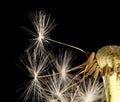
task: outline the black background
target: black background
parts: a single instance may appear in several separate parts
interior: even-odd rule
[[[77,1],[73,0],[69,1],[62,0],[58,1],[58,0],[54,1],[48,0],[49,1],[43,0],[17,0],[15,1],[6,1],[2,3],[1,22],[1,52],[2,50],[1,57],[2,62],[1,67],[1,83],[2,87],[1,88],[2,92],[1,92],[3,100],[2,102],[8,102],[5,100],[9,100],[9,102],[18,102],[18,97],[16,94],[17,87],[22,83],[24,77],[25,78],[26,77],[24,72],[16,66],[16,61],[17,63],[18,58],[24,51],[27,47],[27,41],[28,35],[23,31],[21,31],[20,26],[24,26],[28,28],[33,29],[30,21],[28,17],[28,13],[37,11],[44,10],[47,12],[45,13],[50,13],[56,20],[57,26],[51,33],[50,37],[53,39],[70,44],[76,46],[80,47],[86,51],[91,51],[89,52],[96,51],[101,47],[105,45],[120,45],[120,18],[119,14],[120,12],[120,8],[119,3],[115,2],[94,2],[88,1],[90,2],[84,1],[86,2]]]

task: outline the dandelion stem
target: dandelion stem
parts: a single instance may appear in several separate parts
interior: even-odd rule
[[[87,53],[83,50],[79,48],[72,45],[71,45],[61,42],[51,39],[47,39],[50,41],[63,45],[76,49],[86,54]]]
[[[82,49],[78,47],[68,44],[58,41],[51,39],[46,39],[55,43],[56,43],[66,46],[73,48],[82,52],[86,54],[87,56],[87,52],[86,52]],[[36,37],[35,35],[37,35],[37,34],[27,28],[22,26],[21,28],[22,28],[27,31],[31,33]]]

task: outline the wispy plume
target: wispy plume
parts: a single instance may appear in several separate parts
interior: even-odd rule
[[[53,102],[51,101],[55,102],[53,101],[58,102],[60,101],[61,102],[66,102],[66,99],[64,98],[64,94],[62,93],[64,88],[64,85],[63,87],[61,80],[60,82],[61,78],[60,80],[59,76],[53,75],[55,76],[48,77],[48,80],[46,80],[46,85],[45,83],[46,87],[46,93],[47,91],[46,96],[47,94],[46,98],[48,102]],[[55,74],[54,70],[53,73],[54,74]]]
[[[100,83],[97,79],[95,83],[93,83],[94,81],[90,78],[86,79],[83,81],[84,82],[80,84],[82,85],[78,86],[78,90],[77,88],[79,97],[78,98],[80,102],[99,102],[102,97],[103,89],[103,83]]]
[[[75,58],[75,54],[70,50],[65,50],[61,49],[63,50],[59,50],[59,54],[57,56],[53,57],[55,62],[53,62],[55,68],[57,69],[58,73],[61,73],[59,75],[62,82],[62,83],[67,82],[69,81],[71,76],[68,72],[68,69],[69,71],[72,66],[73,62],[73,61]]]
[[[49,36],[49,35],[51,31],[51,30],[55,28],[56,24],[54,23],[55,19],[52,19],[50,14],[47,14],[43,11],[36,12],[38,11],[34,12],[36,13],[29,13],[29,16],[34,27],[36,32],[33,32],[31,31],[33,35],[35,38],[32,39],[32,43],[30,47],[30,48],[33,47],[34,47],[34,50],[40,51],[45,49],[45,47],[44,47],[46,43],[49,43],[48,39],[50,39]]]
[[[23,96],[24,96],[25,101],[26,101],[30,98],[31,98],[32,96],[33,100],[37,100],[39,102],[39,99],[43,97],[44,95],[43,96],[44,92],[44,87],[43,89],[44,83],[44,79],[41,78],[42,74],[43,76],[44,74],[48,68],[48,64],[49,65],[47,60],[48,58],[48,56],[47,56],[42,53],[39,54],[42,56],[37,56],[36,53],[32,52],[34,53],[30,53],[28,50],[26,53],[26,56],[22,56],[20,59],[23,65],[26,67],[30,77],[31,77],[31,80],[27,82],[29,82],[29,84],[26,89],[26,91],[25,91]]]

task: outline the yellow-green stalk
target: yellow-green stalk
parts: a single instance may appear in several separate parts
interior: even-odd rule
[[[102,70],[103,79],[105,91],[106,102],[120,102],[120,46],[112,45],[108,45],[110,46],[105,46],[98,50],[97,54],[96,52],[96,57],[98,65],[99,65]]]

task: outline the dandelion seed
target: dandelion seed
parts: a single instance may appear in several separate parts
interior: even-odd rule
[[[30,13],[30,16],[29,16],[36,31],[34,34],[32,31],[32,33],[35,38],[31,40],[34,42],[32,43],[30,49],[32,47],[36,47],[33,49],[38,51],[42,49],[44,50],[45,49],[44,46],[46,43],[49,43],[48,39],[50,39],[48,35],[49,35],[51,30],[55,28],[56,24],[54,22],[55,19],[52,20],[50,15],[49,15],[44,12],[40,11],[41,12]]]
[[[64,102],[66,101],[64,101],[65,99],[62,92],[64,88],[64,87],[61,82],[59,76],[51,76],[53,77],[48,77],[48,80],[46,80],[47,93],[45,94],[47,94],[46,99],[51,100],[52,99],[57,101],[55,102],[59,101]],[[53,73],[54,74],[55,74],[54,70]],[[48,96],[49,96],[49,97],[48,98]]]
[[[78,90],[79,98],[78,99],[80,100],[76,102],[80,102],[79,101],[82,102],[95,102],[101,99],[102,97],[103,88],[103,84],[98,82],[98,79],[94,85],[93,87],[93,83],[92,85],[93,81],[93,80],[89,78],[85,80],[84,80],[82,84],[79,86],[77,87],[79,87]]]
[[[70,80],[70,76],[72,76],[66,72],[70,69],[70,68],[72,64],[72,62],[75,57],[76,56],[72,56],[75,55],[70,51],[66,50],[64,51],[60,51],[59,55],[57,57],[56,55],[54,66],[55,64],[55,67],[60,74],[59,73],[61,80],[61,81],[66,82]]]
[[[39,102],[39,99],[43,98],[44,94],[44,89],[43,84],[44,86],[44,80],[41,78],[39,77],[42,75],[46,72],[48,65],[48,61],[47,63],[48,56],[46,56],[41,53],[41,56],[38,56],[34,53],[31,54],[28,50],[26,53],[26,57],[28,58],[23,57],[20,59],[23,64],[24,64],[27,69],[29,73],[32,78],[28,84],[29,84],[25,91],[23,96],[24,96],[25,101],[26,101],[30,98],[31,98],[32,96],[33,100],[37,100],[37,102]]]

